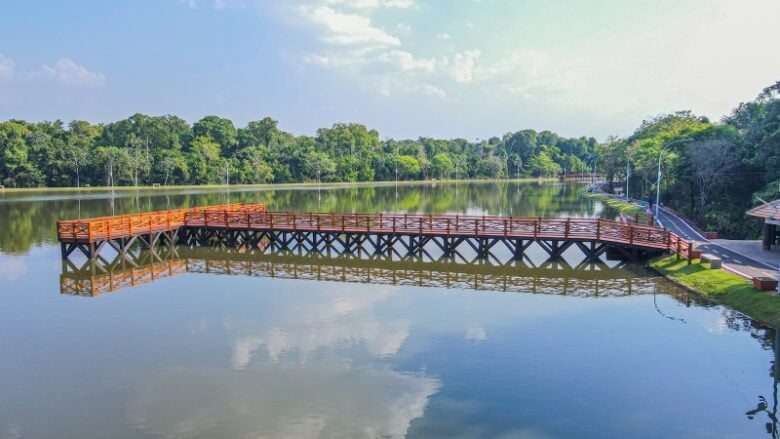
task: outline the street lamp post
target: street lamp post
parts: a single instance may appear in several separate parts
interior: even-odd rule
[[[658,220],[660,201],[660,185],[662,176],[661,171],[661,164],[662,156],[665,150],[670,147],[676,144],[683,143],[691,142],[694,140],[690,138],[685,138],[673,141],[665,145],[659,152],[657,180],[656,185],[657,191],[655,203],[656,203],[655,214],[655,219]]]
[[[626,199],[629,199],[629,187],[631,174],[630,161],[631,157],[630,156],[627,158],[626,177],[626,184],[625,195]]]

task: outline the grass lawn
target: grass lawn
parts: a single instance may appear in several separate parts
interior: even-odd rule
[[[584,197],[600,201],[606,205],[626,215],[631,216],[639,213],[639,222],[641,223],[646,224],[648,220],[647,215],[643,208],[634,204],[607,196],[603,194],[582,192]]]
[[[780,328],[780,297],[771,292],[756,290],[751,282],[721,269],[712,269],[696,260],[690,265],[683,259],[677,261],[674,255],[650,263],[650,267],[673,280],[716,302],[730,307],[776,328]]]

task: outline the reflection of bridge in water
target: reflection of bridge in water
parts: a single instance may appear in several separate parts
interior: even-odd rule
[[[321,281],[465,289],[484,291],[534,293],[587,297],[622,296],[659,293],[669,289],[669,284],[642,272],[640,268],[620,262],[583,261],[573,267],[564,258],[549,259],[534,263],[529,257],[522,260],[512,259],[505,262],[480,258],[470,260],[449,258],[432,259],[420,256],[395,257],[391,255],[361,255],[354,253],[341,253],[334,255],[316,252],[296,252],[270,248],[250,250],[203,248],[162,247],[118,255],[111,262],[101,258],[86,261],[83,266],[78,266],[68,258],[64,260],[60,283],[62,294],[96,296],[186,273],[201,273]]]

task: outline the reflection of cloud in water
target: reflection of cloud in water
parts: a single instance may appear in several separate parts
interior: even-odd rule
[[[726,329],[728,328],[728,324],[725,316],[720,313],[707,312],[698,319],[701,324],[708,333],[713,334],[723,334]]]
[[[320,290],[316,292],[306,292],[302,297],[290,297],[274,312],[275,320],[272,326],[260,330],[244,329],[255,334],[241,336],[234,342],[231,364],[234,369],[247,368],[256,352],[263,350],[273,362],[279,362],[285,354],[296,353],[299,362],[304,363],[313,352],[324,348],[333,349],[364,343],[371,354],[380,357],[392,356],[398,352],[410,333],[408,321],[380,319],[373,316],[374,307],[378,303],[392,296],[397,289],[393,287],[380,287],[342,286],[338,289]]]
[[[0,280],[15,281],[27,273],[27,266],[23,258],[9,257],[4,257],[0,256]]]
[[[487,335],[485,329],[479,325],[474,327],[468,328],[466,334],[466,338],[472,341],[483,341],[487,339]]]
[[[423,415],[428,400],[441,386],[437,379],[418,374],[405,374],[387,369],[358,368],[351,369],[344,365],[334,363],[276,373],[254,370],[243,371],[221,370],[188,370],[170,369],[157,376],[146,377],[133,388],[137,391],[127,408],[128,419],[139,429],[164,437],[277,437],[302,438],[335,437],[404,437],[412,420]]]

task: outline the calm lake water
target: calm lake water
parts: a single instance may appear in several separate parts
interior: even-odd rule
[[[497,261],[452,264],[423,261],[374,261],[313,255],[245,254],[208,249],[186,249],[139,255],[135,262],[85,276],[68,274],[55,241],[56,220],[239,201],[266,202],[272,210],[455,213],[537,216],[615,216],[615,212],[577,195],[577,186],[527,183],[484,183],[261,191],[154,191],[81,194],[51,193],[0,195],[0,438],[371,438],[378,437],[491,438],[721,438],[774,437],[777,401],[775,358],[778,347],[775,332],[725,308],[704,303],[640,267],[611,261],[580,267],[576,250],[554,264],[532,250],[528,260],[502,268]]]

